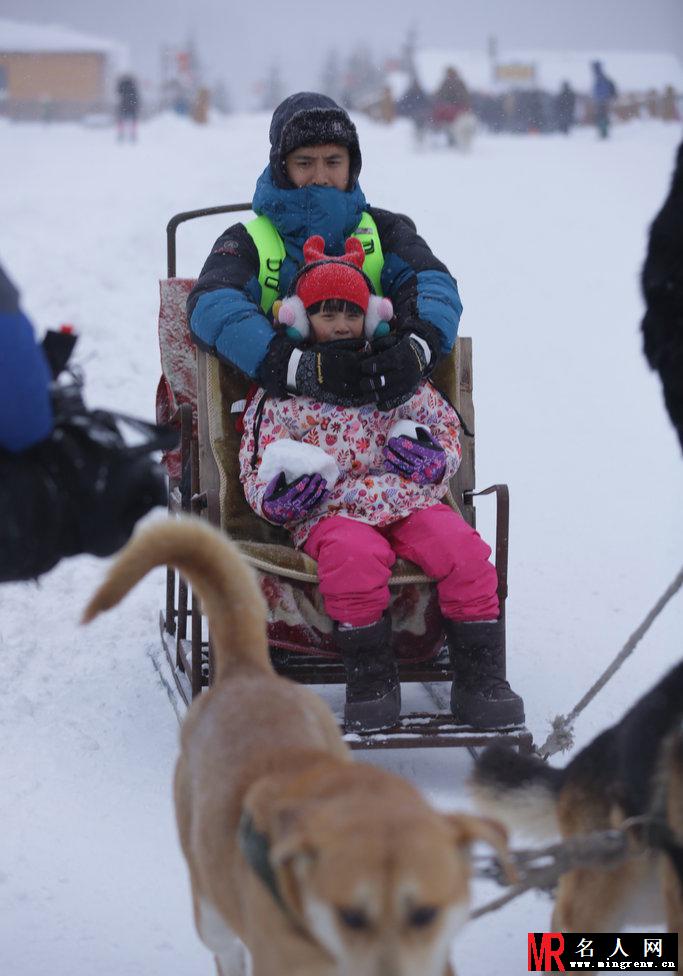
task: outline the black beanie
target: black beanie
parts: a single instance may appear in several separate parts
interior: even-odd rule
[[[270,159],[271,171],[275,184],[290,189],[292,184],[286,173],[286,156],[295,149],[304,146],[332,143],[347,146],[350,155],[349,189],[353,188],[359,176],[362,160],[356,128],[345,110],[327,96],[310,92],[301,92],[288,97],[275,109],[270,128]]]

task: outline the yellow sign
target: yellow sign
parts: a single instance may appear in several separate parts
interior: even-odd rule
[[[500,64],[496,65],[495,72],[496,81],[507,82],[522,82],[529,83],[535,81],[536,68],[534,64],[517,63]]]

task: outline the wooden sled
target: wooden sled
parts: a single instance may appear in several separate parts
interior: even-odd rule
[[[230,534],[256,571],[269,607],[268,634],[273,662],[278,672],[296,681],[314,684],[344,684],[344,669],[331,639],[332,622],[325,614],[318,589],[315,561],[292,546],[285,531],[258,518],[247,505],[239,479],[238,453],[240,440],[232,407],[244,399],[251,382],[232,367],[196,347],[191,341],[184,304],[195,281],[175,277],[176,229],[184,221],[211,214],[250,211],[250,204],[238,204],[177,214],[167,227],[168,278],[160,282],[161,298],[159,327],[162,373],[157,393],[157,420],[179,424],[181,433],[180,448],[165,457],[170,479],[170,514],[194,513]],[[435,586],[414,564],[398,559],[390,580],[393,639],[402,683],[421,682],[427,691],[425,709],[404,714],[396,728],[380,733],[349,733],[346,738],[354,748],[446,746],[478,747],[503,736],[525,750],[532,748],[532,737],[524,725],[483,731],[457,725],[450,714],[442,683],[452,680]],[[451,355],[437,368],[432,381],[450,397],[471,434],[463,436],[463,459],[445,500],[457,507],[471,525],[475,526],[475,495],[496,496],[496,530],[495,555],[501,611],[500,624],[504,634],[507,587],[509,500],[507,485],[498,484],[477,492],[474,488],[474,426],[471,339],[459,338]],[[187,704],[213,681],[211,640],[197,597],[189,591],[188,583],[171,568],[167,570],[166,605],[160,616],[161,639],[180,697]],[[467,627],[473,643],[479,640],[476,622]]]

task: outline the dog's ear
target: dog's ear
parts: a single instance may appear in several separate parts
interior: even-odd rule
[[[516,869],[511,861],[508,843],[508,833],[504,825],[495,819],[465,814],[444,815],[451,828],[456,844],[460,847],[469,848],[474,842],[479,841],[489,844],[497,853],[509,884],[518,880]]]
[[[286,805],[275,809],[271,818],[271,846],[269,860],[278,877],[283,898],[299,915],[303,910],[302,888],[316,856],[316,850],[306,830],[305,813],[300,805]]]

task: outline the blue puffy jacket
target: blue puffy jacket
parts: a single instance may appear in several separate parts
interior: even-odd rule
[[[302,262],[302,245],[313,233],[323,235],[327,254],[342,254],[346,238],[355,230],[364,209],[371,214],[377,226],[385,261],[381,279],[383,293],[393,301],[397,329],[405,324],[426,338],[437,357],[453,348],[462,308],[455,280],[404,216],[369,206],[357,180],[362,158],[351,120],[330,98],[312,93],[299,93],[284,101],[275,112],[270,132],[271,148],[269,164],[258,179],[252,205],[255,213],[268,216],[284,240],[287,255],[280,272],[280,290],[283,295]],[[197,344],[230,363],[252,378],[261,378],[259,372],[274,334],[270,320],[260,311],[259,252],[241,222],[227,229],[214,245],[187,303],[191,332]],[[304,112],[327,112],[342,117],[343,125],[353,131],[355,140],[350,146],[350,186],[346,191],[313,185],[297,188],[286,178],[281,135],[296,114]]]
[[[0,447],[15,452],[21,451],[46,438],[52,430],[53,422],[51,403],[49,394],[50,374],[46,359],[41,348],[36,342],[33,329],[29,321],[19,308],[18,292],[0,267]]]

